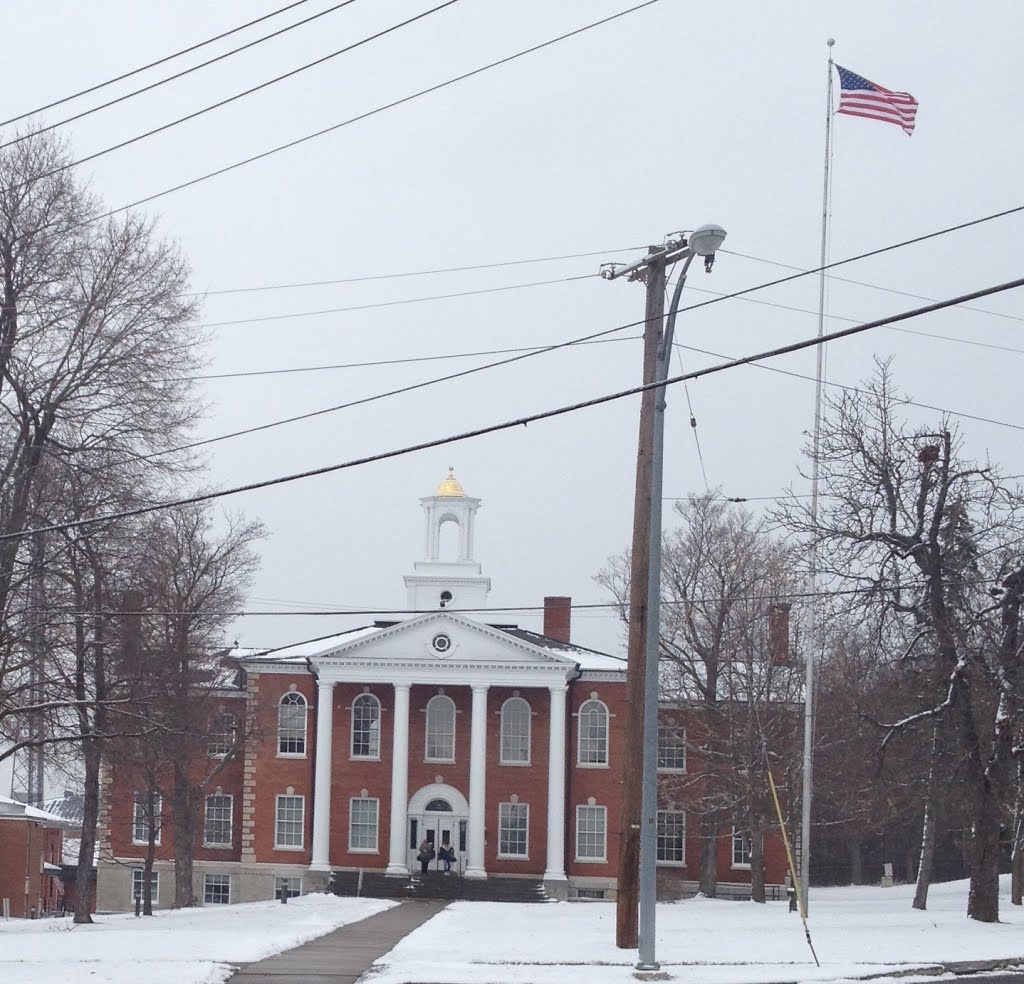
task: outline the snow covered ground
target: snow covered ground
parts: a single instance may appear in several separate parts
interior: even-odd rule
[[[234,969],[229,964],[257,960],[315,938],[338,927],[388,909],[396,903],[378,900],[346,899],[328,895],[308,895],[287,903],[267,902],[160,912],[148,919],[126,915],[98,916],[92,926],[72,926],[70,919],[13,920],[0,923],[0,980],[5,984],[201,984],[217,984],[228,979]]]
[[[657,907],[657,956],[668,979],[688,984],[837,980],[955,961],[1016,958],[1024,965],[1024,910],[1010,905],[1005,883],[999,925],[970,923],[965,916],[966,882],[933,886],[927,913],[910,909],[911,887],[819,889],[814,892],[810,932],[822,966],[815,968],[799,919],[782,902],[766,905],[697,899]],[[395,903],[317,895],[294,900],[286,907],[270,902],[162,913],[148,920],[126,915],[98,917],[97,925],[72,928],[68,920],[0,921],[0,982],[7,984],[216,984],[229,978],[231,964],[257,960],[388,908]],[[590,984],[632,983],[636,954],[614,947],[615,909],[608,902],[525,905],[457,902],[423,925],[377,962],[368,977],[374,984],[412,984],[441,981],[451,984],[555,984],[584,979]]]
[[[983,925],[966,920],[966,882],[932,886],[926,913],[911,909],[912,887],[818,889],[812,894],[811,935],[822,968],[815,967],[798,917],[783,903],[765,904],[697,899],[657,906],[656,954],[670,980],[695,984],[832,980],[890,972],[909,966],[987,958],[1024,958],[1024,910],[1010,905],[1008,879],[1001,900],[1001,924]],[[539,906],[456,902],[406,938],[375,965],[372,984],[410,984],[435,981],[462,984],[555,984],[584,979],[590,984],[624,984],[632,981],[636,953],[614,948],[615,907],[607,903],[565,903]]]

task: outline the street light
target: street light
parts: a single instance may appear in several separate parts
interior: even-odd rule
[[[639,848],[639,902],[638,970],[658,970],[655,954],[656,857],[657,845],[657,760],[659,676],[661,537],[665,395],[664,385],[655,385],[642,393],[632,556],[628,655],[630,708],[639,705],[642,681],[642,735],[637,742],[635,711],[626,715],[634,733],[626,735],[626,754],[642,747]],[[644,384],[663,384],[668,376],[677,310],[693,256],[704,257],[706,273],[711,271],[716,252],[726,237],[726,231],[717,225],[707,225],[670,239],[661,247],[652,247],[645,258],[631,265],[605,264],[600,274],[609,281],[623,276],[646,282],[647,296],[644,342]],[[682,259],[683,263],[666,318],[663,313],[667,268]],[[624,762],[624,795],[629,795],[635,770]],[[625,847],[634,835],[629,824],[623,831],[623,857],[628,859],[633,853]],[[628,863],[620,864],[620,892],[627,888],[621,884]],[[617,932],[622,933],[624,919],[620,909]]]

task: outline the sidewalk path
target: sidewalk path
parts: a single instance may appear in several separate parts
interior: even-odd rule
[[[229,979],[231,984],[352,984],[381,956],[389,951],[403,938],[442,910],[448,903],[444,900],[415,900],[404,902],[393,908],[342,927],[316,939],[265,959],[244,965]]]

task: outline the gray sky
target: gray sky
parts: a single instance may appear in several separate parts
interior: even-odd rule
[[[834,36],[836,62],[920,101],[917,130],[910,140],[896,126],[846,117],[836,118],[831,257],[837,259],[1021,203],[1022,146],[1014,69],[1024,7],[1008,0],[975,8],[959,3],[661,3],[508,65],[146,206],[191,257],[196,291],[358,277],[592,251],[601,256],[444,275],[208,296],[204,322],[235,321],[596,274],[602,259],[628,260],[667,233],[713,220],[728,229],[726,248],[776,262],[815,266],[819,246],[827,37]],[[591,577],[630,538],[638,401],[634,399],[473,441],[224,501],[264,520],[270,531],[250,608],[404,607],[402,580],[421,550],[420,496],[430,494],[451,463],[469,493],[481,497],[476,554],[493,580],[492,605],[539,605],[544,594],[570,594],[577,603],[606,601]],[[632,5],[627,0],[463,0],[443,12],[278,85],[79,168],[113,208],[352,116]],[[460,298],[211,328],[210,373],[370,361],[555,343],[642,318],[643,288],[594,278]],[[350,459],[624,388],[640,381],[641,343],[633,340],[569,349],[410,394],[210,446],[210,480],[224,487]],[[270,11],[282,2],[151,2],[50,0],[25,7],[10,25],[1,69],[6,117],[33,108]],[[709,481],[729,495],[772,496],[794,482],[813,407],[813,383],[745,367],[689,386]],[[271,78],[434,5],[428,0],[362,0],[309,26],[64,128],[79,157]],[[900,386],[920,402],[1021,424],[1020,354],[882,330],[831,347],[829,378],[853,384],[870,372],[873,356],[892,357]],[[207,382],[203,438],[362,397],[490,360],[457,360]],[[1020,215],[847,267],[840,275],[939,299],[1020,276]],[[679,317],[679,341],[734,357],[815,334],[817,282],[807,279],[754,296],[804,312],[733,300]],[[977,305],[1018,319],[952,309],[908,324],[913,329],[1021,349],[1019,292]],[[670,393],[665,493],[677,497],[704,487],[682,389]],[[756,284],[786,273],[764,262],[722,254],[711,277],[692,271],[686,304]],[[276,645],[338,630],[365,619],[252,617],[237,625],[242,644]],[[910,297],[833,283],[831,315],[864,321],[917,306]],[[968,450],[1024,473],[1020,430],[965,420]],[[577,613],[575,641],[618,652],[622,635],[613,615]],[[240,42],[233,38],[141,76],[146,83]],[[332,4],[314,0],[241,36],[247,40]],[[813,376],[810,350],[772,364]],[[95,95],[42,114],[50,122],[100,101]],[[690,353],[687,369],[718,360]]]

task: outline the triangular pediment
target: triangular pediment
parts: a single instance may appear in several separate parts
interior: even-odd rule
[[[453,666],[481,668],[492,667],[564,671],[575,667],[575,661],[564,655],[510,635],[501,629],[454,612],[429,613],[372,631],[353,633],[354,638],[325,640],[322,651],[309,653],[309,658],[315,667],[348,663],[405,666],[419,665],[423,668]]]

